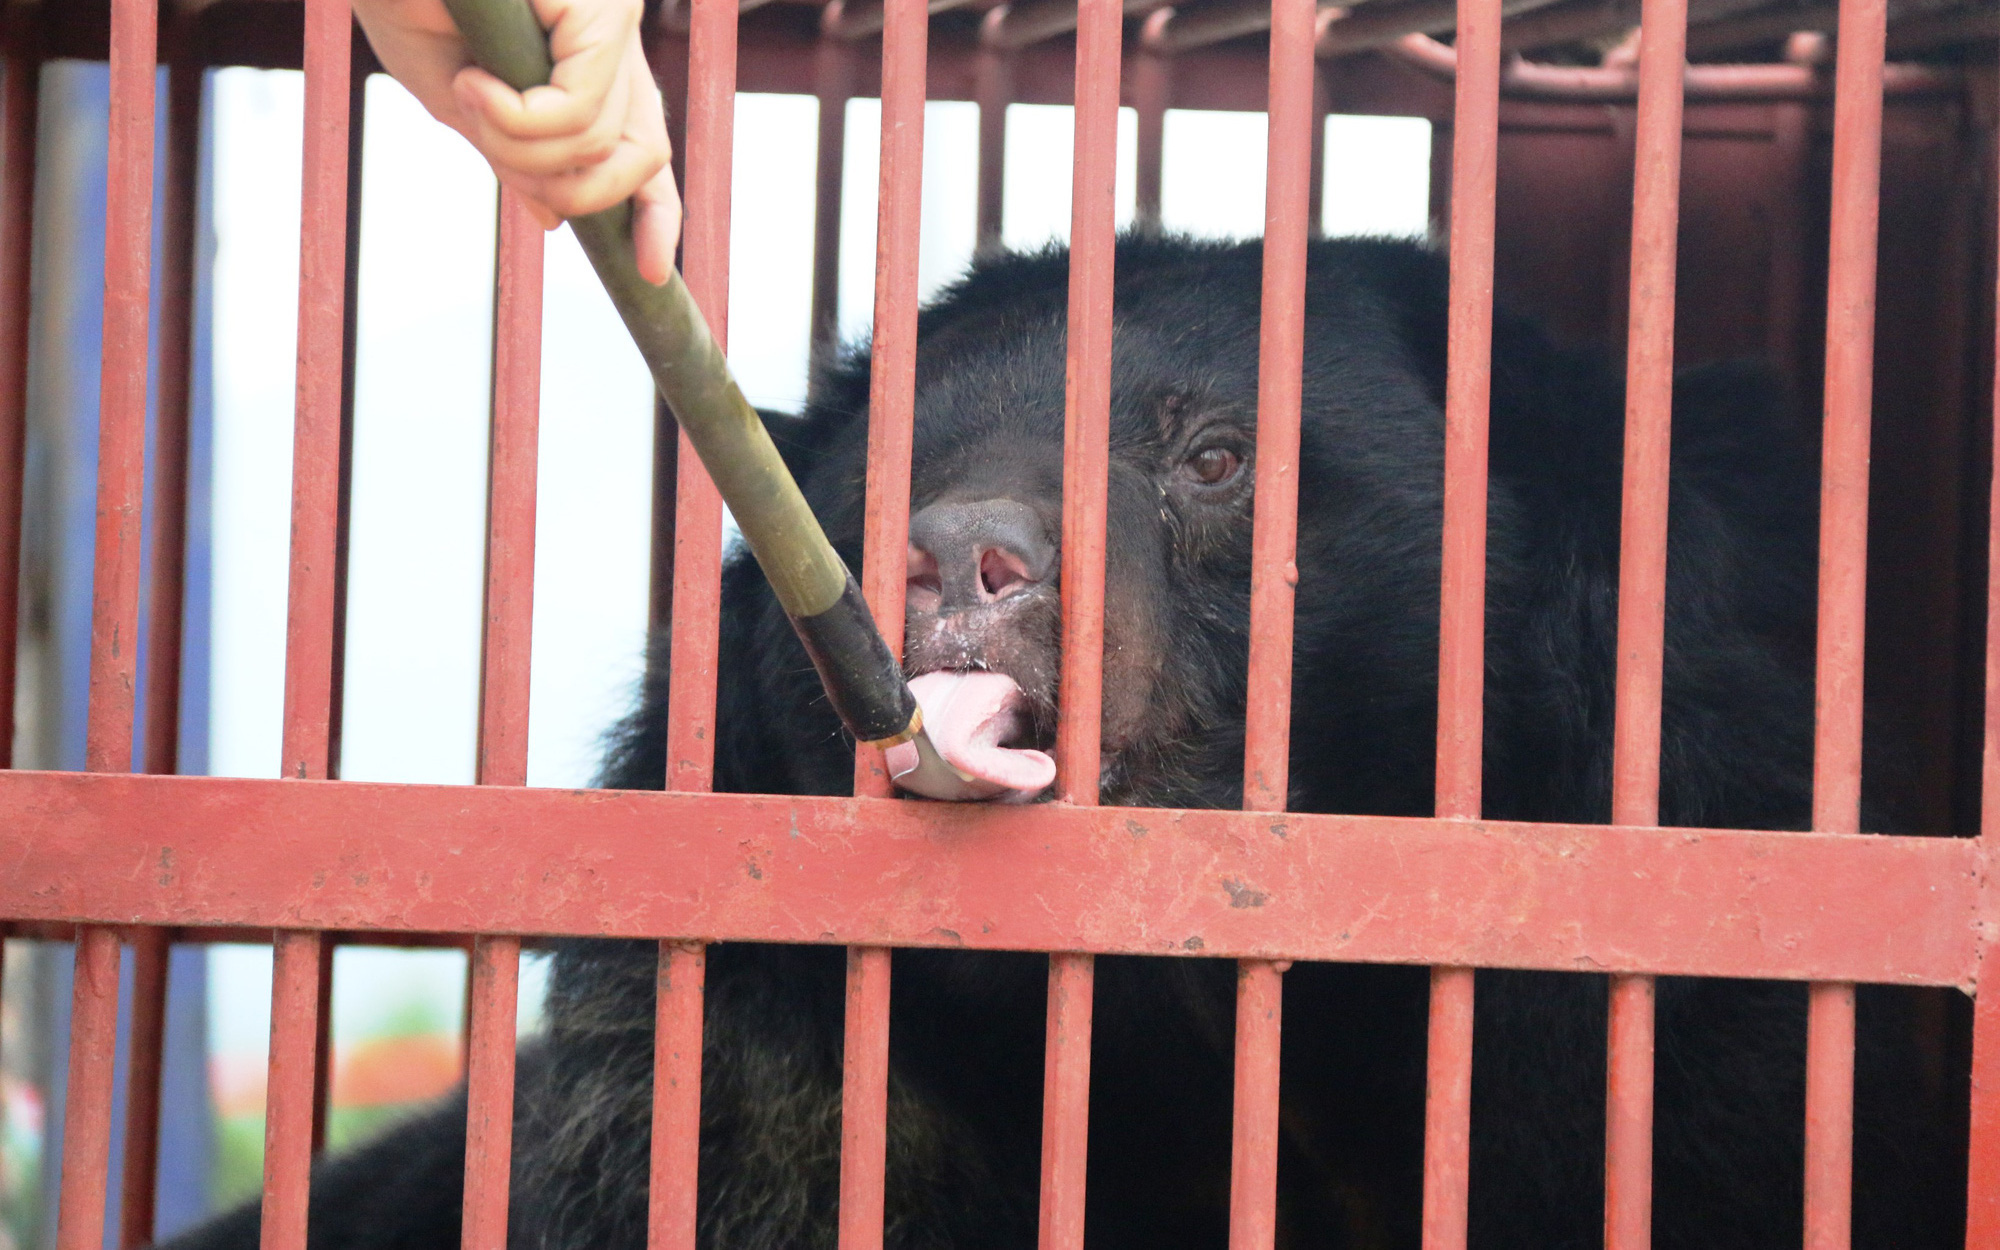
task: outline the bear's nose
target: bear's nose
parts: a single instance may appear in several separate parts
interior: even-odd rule
[[[977,501],[938,503],[925,508],[911,518],[909,531],[908,576],[914,606],[933,596],[939,612],[951,612],[992,603],[1033,588],[1052,574],[1056,551],[1037,512],[1025,503],[1007,497]]]

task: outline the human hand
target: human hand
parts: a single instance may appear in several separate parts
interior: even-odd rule
[[[682,208],[669,163],[671,152],[660,94],[644,58],[639,33],[642,0],[531,0],[538,18],[548,31],[555,67],[549,84],[518,92],[474,65],[441,0],[352,0],[354,11],[384,67],[439,120],[465,136],[487,158],[501,182],[519,196],[545,228],[634,199],[633,233],[640,273],[657,284],[671,276]]]

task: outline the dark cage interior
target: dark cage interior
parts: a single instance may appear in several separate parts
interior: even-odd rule
[[[275,950],[262,1198],[179,1242],[185,1246],[835,1246],[1416,1246],[2000,1246],[2000,993],[1980,982],[2000,944],[2000,628],[1989,578],[2000,212],[2000,5],[1993,1],[1546,0],[648,0],[644,29],[689,210],[681,266],[712,324],[727,332],[735,94],[817,96],[808,403],[765,419],[914,679],[1005,686],[1006,746],[1046,750],[1058,777],[1046,803],[969,806],[897,801],[880,753],[842,738],[751,561],[724,559],[721,501],[662,409],[654,432],[649,612],[657,636],[640,709],[614,736],[602,792],[526,787],[543,305],[543,237],[510,197],[498,225],[476,787],[340,781],[365,84],[381,67],[337,0],[21,0],[0,11],[0,707],[37,699],[38,535],[65,523],[28,463],[35,266],[62,232],[35,194],[64,137],[37,123],[46,64],[109,60],[109,145],[86,769],[37,773],[0,723],[0,934],[74,949],[73,998],[32,1022],[68,1082],[35,1247],[145,1246],[155,1232],[169,951],[233,939]],[[192,463],[206,70],[235,65],[307,71],[282,779],[195,777],[181,732],[186,585],[212,519]],[[334,946],[429,944],[467,949],[465,1087],[372,1148],[325,1162]],[[1267,244],[1162,238],[1165,117],[1180,108],[1269,114]],[[1430,122],[1429,243],[1320,240],[1329,114]],[[917,278],[925,100],[977,105],[975,266],[919,314]],[[1009,104],[1075,105],[1075,213],[1067,247],[1019,257],[1001,249]],[[864,349],[839,334],[845,104],[876,98],[884,121],[873,332]],[[558,949],[549,1034],[515,1054],[522,946]],[[1137,113],[1133,230],[1113,235],[1118,106]]]

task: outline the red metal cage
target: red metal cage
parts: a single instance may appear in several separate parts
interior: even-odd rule
[[[1473,967],[1588,969],[1612,973],[1605,1243],[1622,1250],[1649,1244],[1655,976],[1665,973],[1810,981],[1805,1224],[1808,1247],[1847,1245],[1857,982],[1952,987],[1975,995],[1967,1245],[2000,1250],[2000,994],[1980,992],[1982,963],[2000,952],[2000,582],[1983,594],[1985,555],[1920,527],[1877,534],[1878,580],[1921,555],[1950,587],[1890,628],[1876,659],[1929,674],[1931,762],[1919,803],[1928,826],[1978,837],[1863,836],[1859,827],[1872,415],[1883,403],[1915,405],[1894,506],[1948,494],[1947,534],[2000,537],[1967,450],[1986,438],[1978,390],[1991,362],[1991,65],[1886,61],[1995,34],[1992,11],[1923,9],[1892,21],[1885,0],[1785,9],[1781,15],[1708,0],[1506,6],[1500,0],[1375,0],[1321,11],[1311,0],[1242,0],[1170,9],[1132,0],[1033,0],[947,15],[952,0],[838,0],[826,7],[699,0],[659,16],[653,46],[675,109],[688,228],[683,269],[718,336],[726,336],[732,101],[739,86],[882,97],[882,159],[864,582],[876,618],[900,646],[917,312],[918,198],[926,95],[982,104],[980,232],[998,236],[1000,109],[1010,99],[1073,99],[1076,110],[1062,584],[1065,648],[1057,803],[1021,809],[892,801],[879,755],[862,752],[855,798],[710,794],[722,507],[703,470],[663,421],[656,459],[655,618],[671,625],[673,731],[667,793],[569,792],[525,788],[543,237],[523,210],[503,202],[498,268],[483,676],[476,787],[388,786],[335,780],[356,229],[359,84],[371,66],[343,0],[218,6],[112,0],[103,10],[11,8],[0,92],[0,707],[12,702],[38,65],[49,56],[109,54],[110,168],[87,772],[0,775],[0,925],[66,940],[74,932],[76,967],[58,1239],[63,1250],[96,1250],[103,1237],[121,945],[136,950],[122,1230],[126,1245],[149,1240],[165,951],[169,943],[261,929],[275,936],[263,1230],[266,1250],[303,1250],[309,1166],[324,1104],[330,952],[335,941],[459,934],[472,942],[464,1245],[499,1250],[506,1242],[517,970],[523,936],[617,935],[661,940],[650,1237],[655,1248],[693,1247],[704,941],[834,942],[849,947],[839,1244],[881,1245],[892,947],[959,944],[1050,952],[1040,1243],[1048,1250],[1081,1245],[1094,955],[1112,952],[1239,959],[1230,1245],[1269,1248],[1274,1236],[1281,975],[1291,959],[1391,961],[1432,966],[1423,1244],[1433,1250],[1466,1242]],[[1117,112],[1122,97],[1140,108],[1140,216],[1158,215],[1160,117],[1168,102],[1269,108],[1258,461],[1244,812],[1105,810],[1096,806]],[[1316,215],[1320,118],[1361,104],[1434,117],[1442,133],[1434,198],[1449,221],[1449,381],[1436,811],[1434,820],[1285,814],[1305,260]],[[173,777],[193,268],[194,151],[203,66],[302,63],[307,81],[292,550],[279,781]],[[1813,833],[1657,828],[1669,411],[1676,357],[1743,344],[1770,346],[1825,405]],[[1523,825],[1481,819],[1486,400],[1495,285],[1512,286],[1572,323],[1611,324],[1629,345],[1612,825]],[[1885,161],[1916,172],[1886,193],[1944,188],[1955,249],[1925,273],[1878,272],[1878,208]],[[814,332],[831,334],[841,149],[835,110],[822,108]],[[142,486],[150,297],[162,293],[150,619],[140,620]],[[1873,396],[1879,300],[1918,319],[1918,333],[1886,337],[1918,398]],[[1612,35],[1644,19],[1635,59],[1628,40],[1600,65],[1520,61],[1513,51]],[[1793,36],[1788,59],[1687,65],[1690,53],[1773,45],[1795,30],[1838,33],[1836,65]],[[155,155],[155,64],[172,71],[165,153]],[[1580,213],[1600,247],[1544,266]],[[164,250],[152,256],[154,160],[165,158]],[[1220,882],[1256,885],[1268,904],[1237,909]],[[135,642],[147,631],[143,726]],[[1815,137],[1831,102],[1830,170]],[[1960,718],[1953,687],[1986,685]],[[1738,311],[1745,281],[1762,290],[1754,313]]]

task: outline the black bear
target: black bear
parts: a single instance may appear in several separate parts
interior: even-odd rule
[[[1262,247],[1128,238],[1117,247],[1102,792],[1109,803],[1228,808],[1240,800]],[[1432,810],[1447,276],[1441,258],[1409,242],[1316,242],[1308,272],[1292,749],[1294,810],[1422,815]],[[1682,374],[1675,395],[1661,814],[1667,824],[1796,829],[1809,818],[1816,479],[1782,398],[1755,368],[1715,366]],[[911,673],[990,671],[1014,681],[1012,748],[1047,748],[1055,709],[1068,256],[1056,250],[984,261],[921,316],[906,656]],[[1484,809],[1492,818],[1607,820],[1622,431],[1621,384],[1606,368],[1502,314],[1493,348]],[[1035,1242],[1046,978],[1042,956],[908,950],[895,955],[886,1244],[899,1250],[1024,1250]],[[701,1245],[715,1250],[833,1247],[837,1191],[844,964],[841,950],[730,944],[710,949],[700,1179]],[[1218,960],[1103,958],[1097,971],[1087,1231],[1092,1250],[1165,1250],[1226,1244],[1234,969]],[[1419,1241],[1427,974],[1419,968],[1299,964],[1286,975],[1279,1244],[1290,1247],[1416,1247]],[[1802,1236],[1803,986],[1666,980],[1660,985],[1654,1237],[1677,1250],[1795,1247]],[[575,942],[559,953],[544,1037],[521,1056],[510,1242],[523,1250],[640,1250],[645,1241],[655,946]],[[1481,972],[1476,1022],[1471,1244],[1484,1250],[1601,1246],[1607,984],[1596,975]],[[719,790],[844,794],[853,757],[756,566],[738,557],[725,573],[716,775]],[[1857,1245],[1958,1245],[1964,1171],[1920,1080],[1903,996],[1864,996],[1855,1213]],[[463,1095],[314,1173],[311,1250],[441,1247],[457,1244]],[[857,352],[823,370],[802,418],[773,420],[775,434],[834,541],[858,568],[869,358]],[[613,788],[661,785],[667,667],[658,656],[639,709],[616,734],[602,780]],[[245,1208],[175,1242],[177,1250],[253,1246],[257,1211]]]

